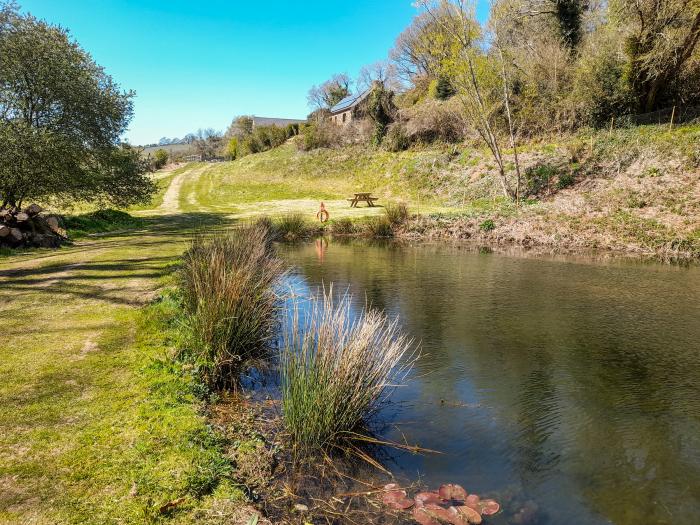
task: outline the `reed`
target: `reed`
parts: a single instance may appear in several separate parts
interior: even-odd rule
[[[187,349],[205,379],[211,386],[222,387],[234,385],[245,361],[260,355],[273,335],[276,310],[276,297],[273,286],[283,273],[282,263],[274,256],[268,230],[262,225],[250,225],[233,229],[225,234],[213,237],[197,236],[184,256],[180,277],[189,338]]]
[[[303,309],[296,303],[285,330],[281,353],[281,373],[282,407],[285,426],[290,435],[296,454],[306,455],[342,445],[362,435],[362,430],[385,398],[390,388],[402,382],[413,361],[413,342],[400,332],[396,320],[389,320],[382,312],[364,308],[358,314],[351,311],[351,298],[348,294],[335,301],[331,290],[312,300]]]

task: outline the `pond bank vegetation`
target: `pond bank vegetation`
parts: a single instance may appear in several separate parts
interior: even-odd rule
[[[192,381],[191,391],[202,401],[201,410],[214,431],[207,446],[216,461],[201,484],[200,496],[174,498],[165,513],[176,512],[179,505],[197,505],[197,498],[234,491],[234,498],[213,499],[218,512],[229,519],[245,499],[261,513],[249,515],[258,523],[282,523],[351,522],[352,518],[368,522],[396,510],[395,506],[382,504],[398,485],[386,485],[394,479],[375,454],[381,447],[396,446],[415,453],[428,452],[407,444],[388,444],[376,438],[371,429],[373,416],[393,388],[401,385],[417,354],[415,342],[400,331],[397,319],[390,320],[383,312],[368,307],[355,312],[349,295],[335,295],[332,287],[311,298],[287,297],[279,284],[285,272],[272,244],[274,226],[264,219],[209,237],[197,236],[183,256],[175,289],[165,294],[150,310],[167,314],[175,350],[171,355],[172,365]],[[243,387],[242,377],[260,362],[253,359],[263,359],[278,374],[279,394],[271,397]],[[439,507],[420,504],[413,518],[420,521],[449,510],[445,499]],[[210,511],[201,509],[202,517]]]

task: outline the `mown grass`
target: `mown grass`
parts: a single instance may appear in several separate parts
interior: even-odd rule
[[[0,342],[0,514],[0,523],[102,524],[107,523],[141,524],[155,522],[192,523],[198,514],[225,501],[242,501],[242,494],[229,477],[231,467],[222,450],[223,443],[212,430],[202,410],[201,385],[192,367],[172,360],[180,335],[176,306],[166,297],[145,308],[138,308],[171,272],[171,265],[182,250],[182,230],[171,236],[145,232],[137,238],[117,235],[90,243],[88,248],[78,245],[38,255],[34,260],[22,255],[2,261],[0,315],[10,323]],[[159,508],[174,500],[180,503],[164,513]]]

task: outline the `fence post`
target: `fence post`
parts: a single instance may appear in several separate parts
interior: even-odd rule
[[[673,128],[674,119],[675,115],[676,106],[674,104],[672,111],[669,128],[669,130],[670,132]]]
[[[609,134],[612,134],[614,123],[614,116],[611,117],[611,122],[610,127]]]

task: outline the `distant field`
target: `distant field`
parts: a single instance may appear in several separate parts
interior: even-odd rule
[[[159,149],[163,149],[170,154],[175,153],[187,153],[192,149],[191,145],[187,144],[172,144],[174,145],[169,145],[148,147],[144,148],[143,153],[146,156],[150,154],[152,155],[155,151]]]

